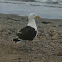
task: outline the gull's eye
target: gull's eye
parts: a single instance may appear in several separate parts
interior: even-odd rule
[[[32,15],[35,16],[35,14]]]

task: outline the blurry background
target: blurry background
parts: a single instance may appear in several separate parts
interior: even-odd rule
[[[31,13],[33,12],[39,15],[43,18],[57,19],[62,19],[62,13],[61,15],[62,11],[62,0],[0,0],[0,13],[11,14],[16,14],[22,16],[20,15],[25,16],[26,16]]]

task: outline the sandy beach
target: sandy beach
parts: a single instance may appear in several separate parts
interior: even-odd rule
[[[62,62],[62,20],[60,19],[48,19],[44,18],[36,19],[36,21],[38,28],[38,33],[37,38],[35,38],[32,42],[26,41],[26,50],[24,47],[25,42],[21,41],[20,43],[15,44],[13,40],[13,38],[17,37],[16,34],[20,29],[26,26],[28,22],[27,20],[27,16],[21,16],[10,14],[0,14],[0,62]]]

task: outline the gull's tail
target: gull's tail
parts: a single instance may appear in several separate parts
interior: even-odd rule
[[[16,43],[20,41],[18,38],[14,38],[13,41]]]

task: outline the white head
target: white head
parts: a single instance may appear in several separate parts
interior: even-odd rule
[[[28,17],[29,20],[35,19],[36,17],[37,16],[33,13],[31,13]]]
[[[28,20],[32,20],[36,18],[40,18],[40,16],[38,16],[34,13],[32,13],[28,16]]]

